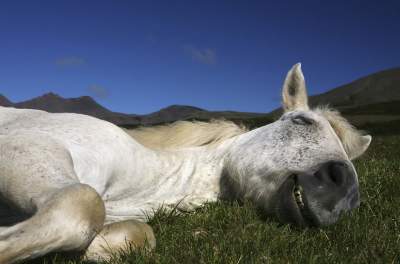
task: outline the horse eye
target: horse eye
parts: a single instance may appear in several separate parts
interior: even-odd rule
[[[300,115],[297,116],[294,116],[292,119],[293,123],[301,125],[312,125],[314,122],[315,121],[307,117]]]

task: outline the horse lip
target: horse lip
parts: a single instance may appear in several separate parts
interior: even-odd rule
[[[277,212],[278,219],[282,221],[287,223],[291,223],[301,227],[305,227],[320,226],[319,221],[309,208],[309,204],[306,196],[303,191],[302,199],[304,204],[301,209],[295,199],[294,191],[296,187],[299,187],[297,176],[296,174],[291,174],[284,183],[281,188],[280,195],[280,205]]]
[[[293,174],[294,183],[292,193],[292,198],[297,208],[298,212],[302,219],[303,224],[301,225],[312,227],[312,226],[317,227],[321,225],[317,218],[316,217],[312,212],[310,209],[308,200],[307,199],[307,195],[304,194],[304,190],[298,182],[298,178],[297,174]],[[294,192],[296,188],[302,189],[301,193],[303,205],[301,206],[300,207],[295,198]]]

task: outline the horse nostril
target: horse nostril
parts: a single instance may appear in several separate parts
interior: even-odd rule
[[[346,164],[342,162],[332,161],[327,163],[326,163],[315,173],[315,177],[317,177],[321,182],[326,183],[332,183],[338,186],[342,186],[344,183],[348,174],[349,174],[349,171]]]
[[[347,171],[345,164],[337,162],[333,162],[330,166],[329,170],[329,174],[331,181],[340,186],[341,185],[344,183]]]

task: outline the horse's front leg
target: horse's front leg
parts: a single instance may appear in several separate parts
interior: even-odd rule
[[[86,251],[85,256],[89,260],[94,261],[105,260],[109,260],[114,254],[119,252],[122,250],[127,250],[130,248],[143,248],[150,250],[154,248],[156,244],[156,240],[152,229],[148,224],[135,220],[128,220],[105,225],[101,232],[96,236]]]
[[[87,185],[81,184],[75,184],[57,190],[38,206],[37,212],[30,218],[9,228],[1,229],[0,234],[0,264],[11,263],[37,257],[53,251],[59,251],[84,250],[103,227],[105,215],[104,203],[95,190]]]

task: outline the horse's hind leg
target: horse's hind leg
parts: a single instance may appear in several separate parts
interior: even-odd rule
[[[156,242],[152,228],[148,224],[135,220],[128,220],[105,225],[101,232],[95,237],[86,251],[85,255],[88,260],[96,261],[101,260],[108,260],[116,253],[120,251],[129,249],[129,247],[134,248],[143,248],[149,250],[155,247]]]
[[[95,236],[102,228],[104,223],[105,211],[103,202],[101,198],[93,188],[83,184],[76,184],[56,191],[49,198],[38,210],[35,215],[25,221],[3,230],[0,234],[0,263],[9,263],[37,257],[53,251],[57,251],[84,250],[89,244]]]
[[[95,236],[103,227],[105,215],[104,203],[96,191],[90,186],[79,183],[73,168],[72,160],[69,152],[55,140],[37,134],[33,137],[28,135],[16,135],[8,137],[0,137],[0,197],[4,197],[4,202],[17,208],[29,217],[9,227],[2,227],[0,233],[0,264],[11,263],[37,257],[55,251],[85,250]]]

